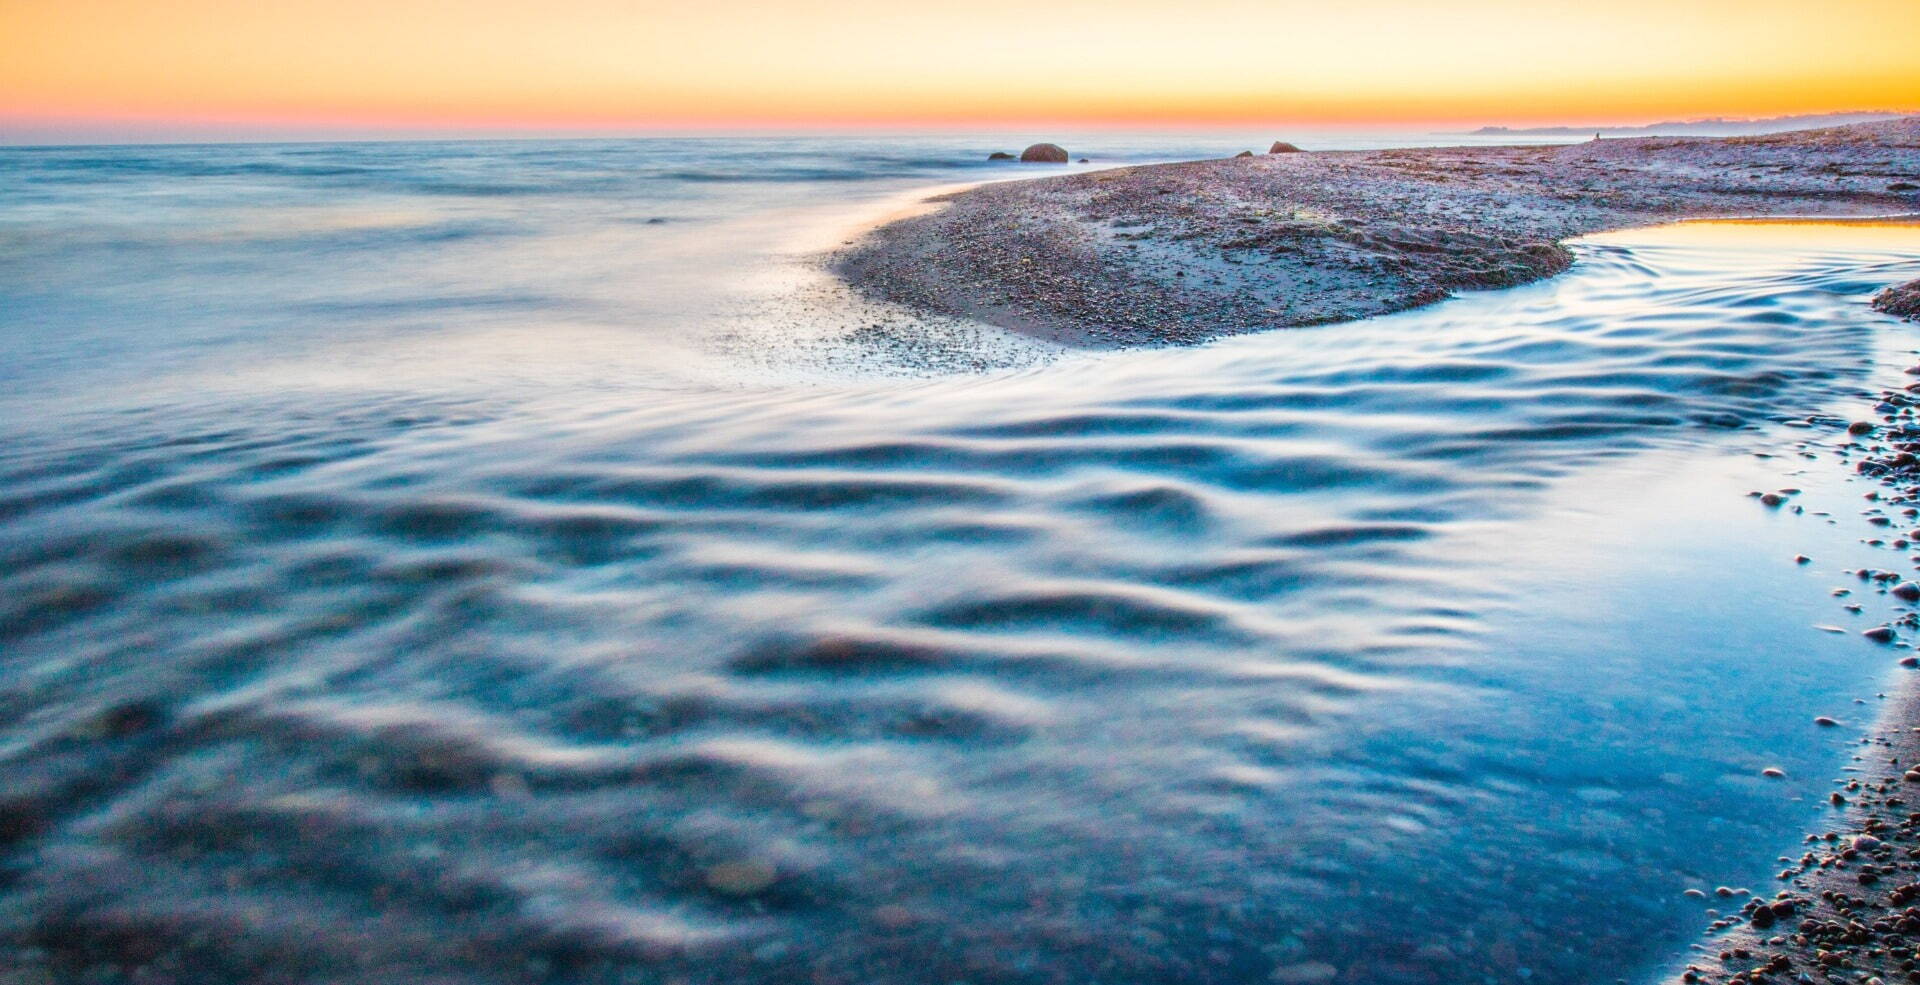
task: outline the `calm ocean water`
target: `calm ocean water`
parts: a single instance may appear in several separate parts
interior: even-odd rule
[[[0,965],[63,981],[985,983],[1641,981],[1660,972],[1709,919],[1685,888],[1768,887],[1773,858],[1820,818],[1826,789],[1898,671],[1854,633],[1889,610],[1866,591],[1857,617],[1828,595],[1857,566],[1885,566],[1836,451],[1872,387],[1900,380],[1912,334],[1862,303],[1877,287],[1920,274],[1920,235],[1877,227],[1705,228],[1595,238],[1565,278],[1360,324],[1242,337],[1195,349],[1076,354],[855,301],[805,260],[921,187],[1031,173],[980,159],[1023,142],[914,137],[890,141],[705,140],[0,150]],[[1175,137],[1069,143],[1099,163],[1216,156],[1253,142]],[[1747,492],[1786,486],[1806,512],[1766,511]]]

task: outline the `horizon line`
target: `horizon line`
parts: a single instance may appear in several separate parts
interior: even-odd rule
[[[1920,108],[1835,110],[1771,115],[1703,115],[1638,121],[1540,118],[1523,121],[1478,123],[1456,118],[1417,120],[1147,120],[1129,121],[1086,119],[1032,120],[960,120],[920,123],[893,121],[730,121],[537,125],[529,122],[384,124],[346,121],[174,120],[134,117],[59,120],[41,117],[30,121],[0,115],[0,145],[14,149],[107,146],[203,146],[262,144],[429,142],[475,142],[543,140],[693,139],[730,136],[794,136],[970,134],[1113,131],[1197,134],[1258,128],[1293,129],[1321,133],[1418,132],[1428,136],[1468,136],[1482,130],[1513,130],[1518,137],[1528,130],[1633,129],[1662,125],[1766,123],[1840,116],[1883,116],[1895,118],[1920,115]],[[113,136],[112,130],[154,131]],[[9,129],[25,129],[18,139]]]

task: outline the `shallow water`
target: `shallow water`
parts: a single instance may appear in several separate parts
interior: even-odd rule
[[[109,977],[135,965],[190,981],[1603,982],[1655,975],[1707,921],[1686,887],[1761,886],[1819,804],[1895,669],[1854,633],[1888,608],[1841,571],[1875,561],[1838,448],[1871,387],[1897,380],[1908,332],[1862,303],[1877,287],[1920,274],[1920,234],[1819,225],[1772,234],[1714,226],[1594,238],[1567,277],[1363,323],[1232,339],[1201,348],[1080,355],[997,349],[1006,369],[955,375],[887,356],[772,247],[718,279],[711,261],[941,176],[906,172],[836,195],[815,177],[702,199],[709,230],[653,257],[587,207],[532,199],[452,236],[440,188],[408,188],[364,223],[283,213],[284,176],[250,209],[247,173],[161,178],[135,168],[123,229],[85,189],[9,209],[4,274],[9,434],[0,463],[0,889],[10,960]],[[502,181],[494,168],[453,160],[435,182]],[[1768,511],[1745,493],[1784,486],[1806,512]],[[1845,583],[1866,598],[1852,617],[1827,592]],[[325,170],[293,179],[331,203]]]

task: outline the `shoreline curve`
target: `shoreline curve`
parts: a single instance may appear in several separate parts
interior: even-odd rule
[[[828,267],[864,295],[932,314],[969,318],[1051,342],[1084,347],[1185,344],[1246,332],[1349,321],[1433,304],[1460,291],[1518,286],[1558,274],[1572,264],[1567,238],[1688,219],[1765,218],[1860,218],[1920,212],[1920,115],[1891,121],[1739,138],[1626,138],[1576,144],[1319,152],[1137,166],[981,184],[923,199],[928,209],[878,226],[827,258]]]

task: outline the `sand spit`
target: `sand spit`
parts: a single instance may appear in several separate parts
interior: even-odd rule
[[[1055,341],[1085,345],[1183,344],[1225,334],[1355,319],[1434,303],[1459,290],[1513,286],[1560,272],[1572,262],[1560,240],[1582,234],[1693,217],[1814,215],[1853,216],[1920,211],[1920,116],[1900,120],[1755,137],[1610,139],[1563,146],[1453,148],[1283,154],[1130,168],[980,186],[941,198],[947,207],[882,227],[829,261],[835,269],[868,295],[942,314],[974,318]]]

